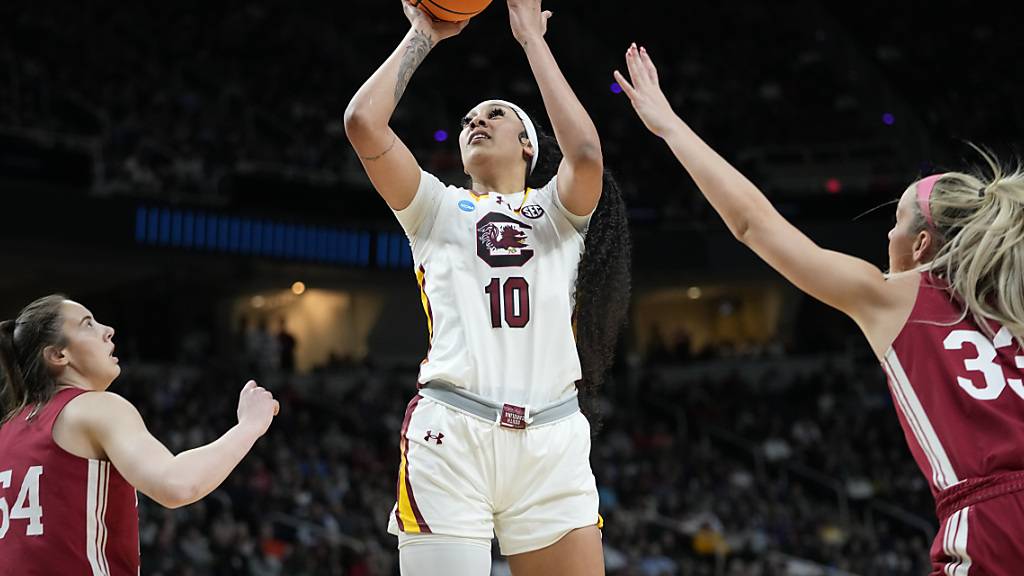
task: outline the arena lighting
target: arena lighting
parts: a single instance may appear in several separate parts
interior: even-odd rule
[[[440,142],[444,142],[447,140],[448,136],[447,132],[444,130],[437,130],[434,134],[435,141]]]
[[[300,281],[297,281],[292,284],[291,289],[292,293],[296,295],[302,295],[306,291],[306,287],[304,283]]]
[[[610,86],[610,88],[611,92],[615,94],[619,94],[622,92],[622,88],[617,82],[613,82]]]
[[[889,126],[893,125],[895,121],[895,116],[891,113],[887,112],[882,115],[882,120],[884,124]]]
[[[338,228],[274,220],[200,210],[153,206],[138,206],[134,218],[136,243],[155,247],[182,248],[192,251],[330,264],[367,268],[375,266],[381,268],[409,268],[413,260],[408,239],[402,232],[391,230],[364,230],[349,228]]]
[[[836,194],[840,193],[842,189],[842,185],[841,181],[837,178],[830,178],[826,181],[825,185],[827,192],[831,194]]]
[[[696,286],[691,286],[687,291],[687,295],[690,299],[695,300],[699,299],[701,297],[702,293],[701,289]]]

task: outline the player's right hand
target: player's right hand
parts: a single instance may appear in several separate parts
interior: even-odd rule
[[[433,20],[430,16],[416,6],[416,0],[401,0],[406,17],[410,22],[413,28],[417,29],[430,36],[434,44],[458,34],[465,28],[469,21],[468,19],[457,23]]]
[[[239,424],[252,428],[261,436],[267,431],[274,417],[279,413],[279,403],[274,398],[271,392],[257,385],[256,381],[250,380],[245,385],[240,394],[237,413]]]

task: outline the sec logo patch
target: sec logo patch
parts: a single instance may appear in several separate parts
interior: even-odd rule
[[[522,215],[528,218],[532,219],[536,219],[542,217],[545,213],[543,208],[539,205],[535,204],[524,206],[521,211]]]
[[[476,207],[472,201],[468,200],[461,200],[458,204],[458,206],[462,211],[467,212],[471,212],[475,211]]]

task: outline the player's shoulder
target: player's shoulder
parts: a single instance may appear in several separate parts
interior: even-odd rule
[[[915,316],[920,315],[930,316],[938,314],[947,315],[954,312],[957,317],[962,306],[962,301],[952,290],[949,283],[943,278],[929,272],[910,271],[892,275],[886,280],[887,288],[898,298],[902,301],[903,306],[911,308]]]
[[[916,270],[910,270],[901,272],[889,274],[884,276],[884,289],[892,293],[897,293],[905,296],[912,295],[916,297],[917,293],[922,285],[922,281],[929,277]]]
[[[137,409],[126,399],[117,393],[106,391],[90,391],[81,394],[68,402],[61,413],[61,418],[70,423],[84,424],[89,425],[103,422],[113,418],[138,415]]]
[[[556,194],[555,181],[554,177],[538,187],[528,187],[522,202],[522,207],[528,214],[531,211],[545,214],[557,208],[554,198]],[[538,212],[538,205],[541,209]],[[532,207],[527,210],[527,207]]]
[[[550,199],[553,195],[557,193],[557,175],[553,175],[549,180],[545,182],[537,188],[531,188],[532,194],[536,195],[536,196]]]
[[[77,396],[62,410],[55,425],[64,431],[64,437],[78,438],[78,442],[85,442],[91,445],[92,453],[81,445],[78,446],[83,452],[65,447],[65,449],[81,457],[106,459],[100,447],[103,443],[103,438],[109,438],[118,433],[139,433],[145,430],[145,425],[139,412],[129,401],[116,393],[104,391],[90,391]]]
[[[457,184],[446,182],[436,175],[424,169],[421,172],[421,188],[428,188],[440,191],[453,192],[466,195],[473,194],[471,190]]]

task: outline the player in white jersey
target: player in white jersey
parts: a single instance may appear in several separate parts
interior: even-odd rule
[[[592,392],[608,369],[629,299],[629,237],[624,206],[613,181],[605,175],[597,130],[562,75],[544,39],[550,12],[542,11],[540,0],[508,0],[512,31],[529,60],[558,141],[542,133],[522,108],[502,100],[488,100],[472,108],[463,119],[459,143],[470,187],[447,186],[425,171],[387,124],[415,69],[438,42],[459,33],[465,24],[431,22],[418,9],[402,2],[412,27],[398,48],[354,96],[345,114],[346,131],[373,185],[393,210],[410,240],[431,344],[419,376],[419,392],[408,405],[402,428],[397,500],[388,531],[397,534],[403,576],[489,575],[493,535],[516,576],[604,574],[596,485],[589,463],[590,427],[576,394]]]

